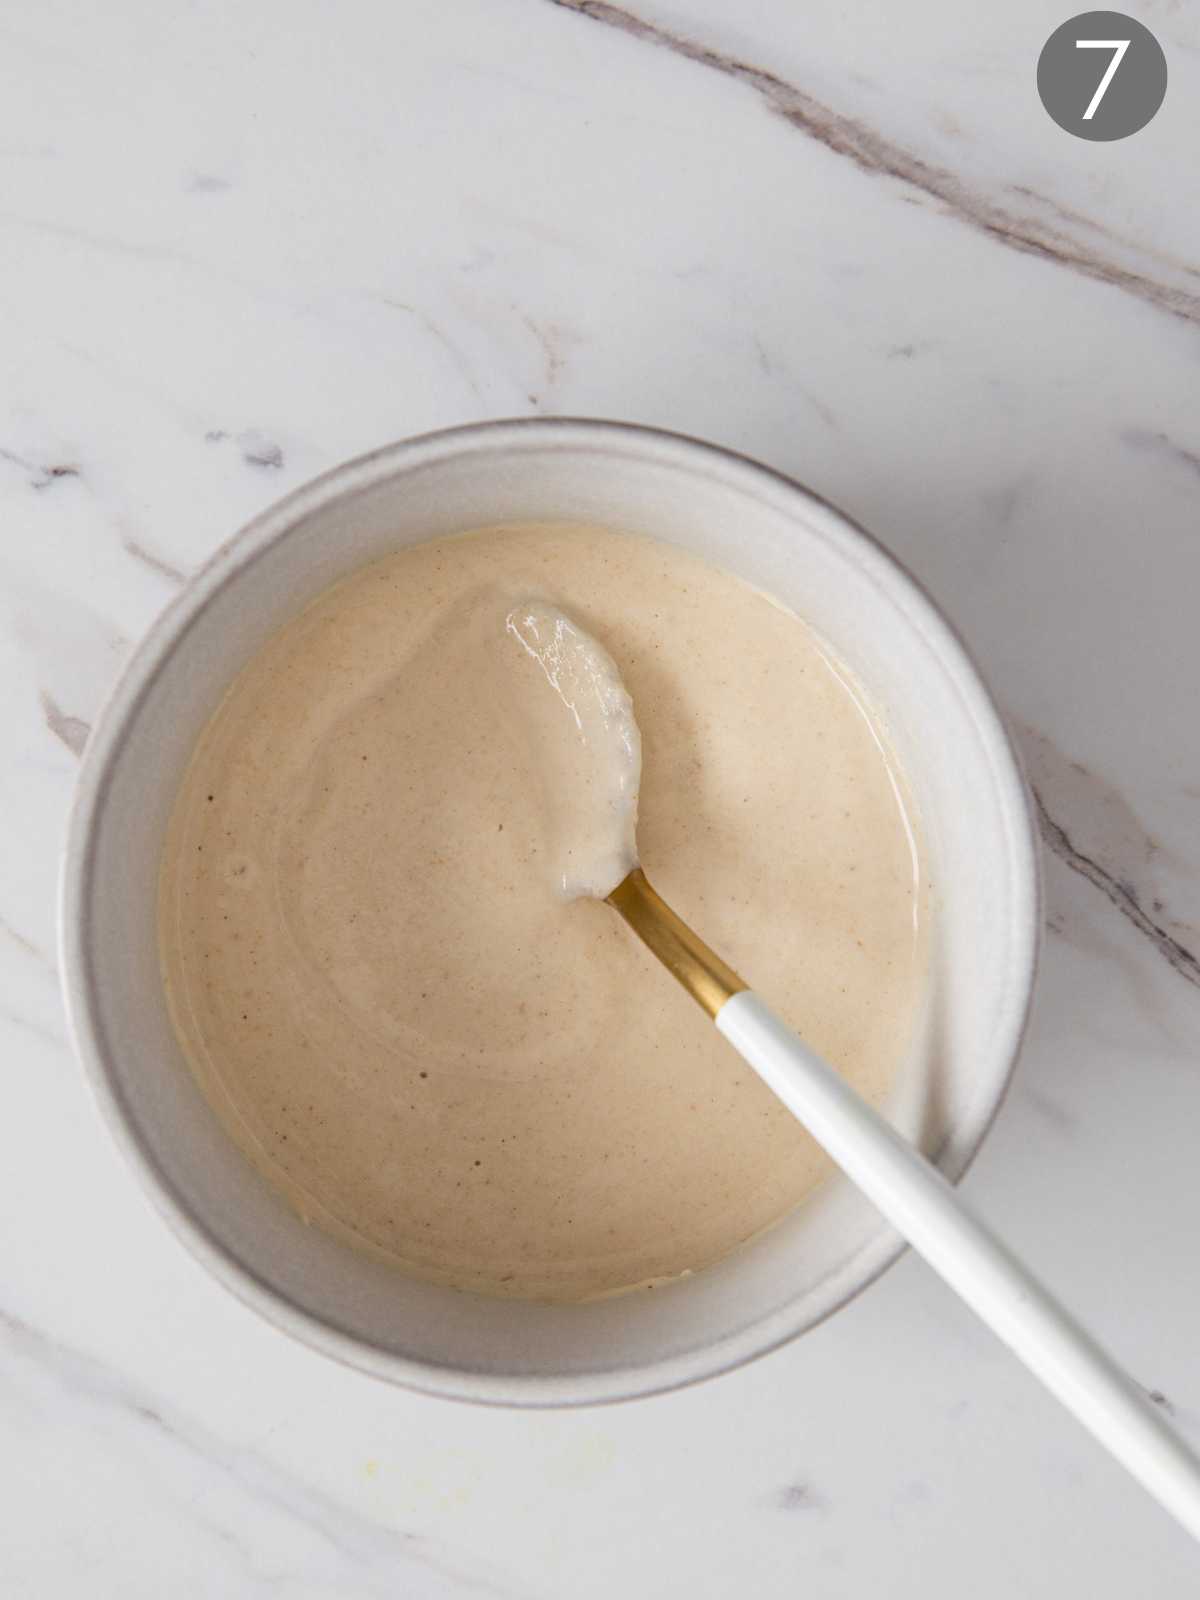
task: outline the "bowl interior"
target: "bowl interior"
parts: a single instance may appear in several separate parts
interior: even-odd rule
[[[303,1223],[263,1184],[223,1133],[184,1064],[168,1019],[159,975],[155,918],[156,869],[169,811],[194,741],[235,673],[273,629],[341,575],[399,546],[503,520],[580,518],[678,543],[768,591],[811,623],[865,686],[906,768],[923,824],[934,884],[934,973],[927,1027],[897,1083],[892,1115],[954,1177],[965,1167],[1003,1093],[1027,1010],[1036,947],[1037,880],[1023,787],[1004,733],[973,670],[935,610],[886,555],[822,503],[754,465],[687,441],[611,425],[492,424],[395,447],[338,470],[269,512],[219,555],[150,636],[122,682],[89,751],[65,873],[64,950],[72,1022],[115,1125],[159,1202],[188,1241],[236,1291],[291,1331],[355,1364],[435,1392],[514,1403],[580,1402],[627,1396],[693,1379],[740,1361],[813,1324],[870,1279],[894,1253],[897,1241],[866,1202],[837,1178],[774,1230],[716,1267],[659,1290],[576,1307],[489,1300],[421,1284],[355,1254]]]

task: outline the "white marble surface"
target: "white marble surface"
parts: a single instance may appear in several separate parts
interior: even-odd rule
[[[1190,155],[1200,137],[1200,21],[1180,0],[1129,5],[1161,38],[1173,77],[1162,112],[1142,134],[1115,146],[1071,140],[1040,112],[1032,72],[1041,43],[1067,12],[1029,0],[989,6],[633,0],[637,15],[581,0],[255,0],[238,7],[185,0],[49,0],[0,15],[0,795],[0,1048],[5,1104],[0,1123],[0,1593],[15,1600],[246,1596],[792,1597],[1193,1597],[1199,1553],[910,1257],[832,1323],[757,1366],[691,1392],[602,1412],[530,1415],[480,1412],[387,1390],[282,1340],[209,1281],[153,1217],[101,1128],[65,1042],[53,956],[56,860],[79,750],[121,659],[189,572],[250,513],[326,466],[399,435],[483,416],[555,411],[628,417],[713,436],[796,474],[867,522],[921,576],[968,636],[1021,733],[1046,812],[1050,933],[1033,1029],[1007,1106],[968,1182],[971,1193],[1199,1440],[1200,991],[1200,629],[1200,216]]]

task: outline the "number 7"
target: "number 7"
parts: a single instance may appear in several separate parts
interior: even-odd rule
[[[1114,54],[1101,80],[1091,101],[1083,115],[1083,121],[1092,119],[1132,40],[1113,40],[1077,39],[1076,48],[1112,49]]]

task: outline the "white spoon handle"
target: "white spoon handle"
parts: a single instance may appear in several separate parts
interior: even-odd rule
[[[876,1207],[1048,1388],[1192,1535],[1200,1540],[1200,1463],[1141,1391],[972,1212],[944,1177],[750,990],[729,997],[715,1015],[716,1026]]]

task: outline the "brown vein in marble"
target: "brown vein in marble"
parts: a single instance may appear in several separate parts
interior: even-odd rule
[[[1015,213],[975,193],[956,174],[927,161],[855,119],[842,114],[765,69],[710,48],[683,34],[646,20],[606,0],[549,0],[549,3],[730,78],[755,92],[773,114],[869,174],[894,179],[933,202],[945,213],[1017,251],[1037,257],[1116,288],[1185,321],[1200,324],[1200,294],[1162,282],[1090,250],[1064,232],[1028,214]],[[1028,188],[1011,186],[1010,191],[1062,216],[1076,216]],[[1184,264],[1183,271],[1195,277],[1194,269]],[[1109,232],[1089,222],[1093,232]]]
[[[558,330],[551,326],[541,324],[525,313],[519,313],[522,322],[539,344],[545,362],[545,387],[547,391],[555,386],[565,366],[565,357],[561,348]]]
[[[82,719],[66,713],[47,691],[40,691],[39,698],[45,723],[50,732],[76,757],[81,756],[91,730],[89,724]]]
[[[188,574],[148,548],[132,537],[125,537],[122,541],[122,547],[129,556],[152,572],[174,584],[183,584],[188,580]]]
[[[1007,184],[1006,191],[1019,199],[1030,201],[1039,207],[1051,212],[1063,222],[1073,227],[1086,230],[1102,240],[1126,249],[1132,242],[1117,230],[1098,220],[1022,184]],[[1200,267],[1170,252],[1142,244],[1137,244],[1138,251],[1168,267],[1200,282]]]
[[[54,962],[38,945],[24,934],[4,916],[0,914],[0,933],[6,936],[16,945],[32,957],[49,972],[53,975],[57,970]]]
[[[41,468],[41,476],[33,482],[33,488],[40,490],[45,488],[55,481],[61,479],[81,476],[81,471],[78,466],[71,464],[54,464]]]
[[[1036,786],[1033,791],[1041,835],[1048,849],[1071,869],[1096,887],[1154,946],[1173,969],[1194,986],[1200,987],[1200,960],[1146,913],[1129,885],[1121,882],[1096,861],[1075,847],[1065,828],[1050,815]]]
[[[1128,428],[1121,435],[1122,440],[1136,449],[1147,451],[1160,455],[1200,476],[1200,453],[1184,446],[1164,432],[1138,428]]]
[[[29,486],[36,490],[44,489],[57,480],[81,476],[81,470],[78,466],[68,463],[59,463],[48,465],[41,465],[15,452],[5,449],[0,449],[0,459],[30,473]]]

